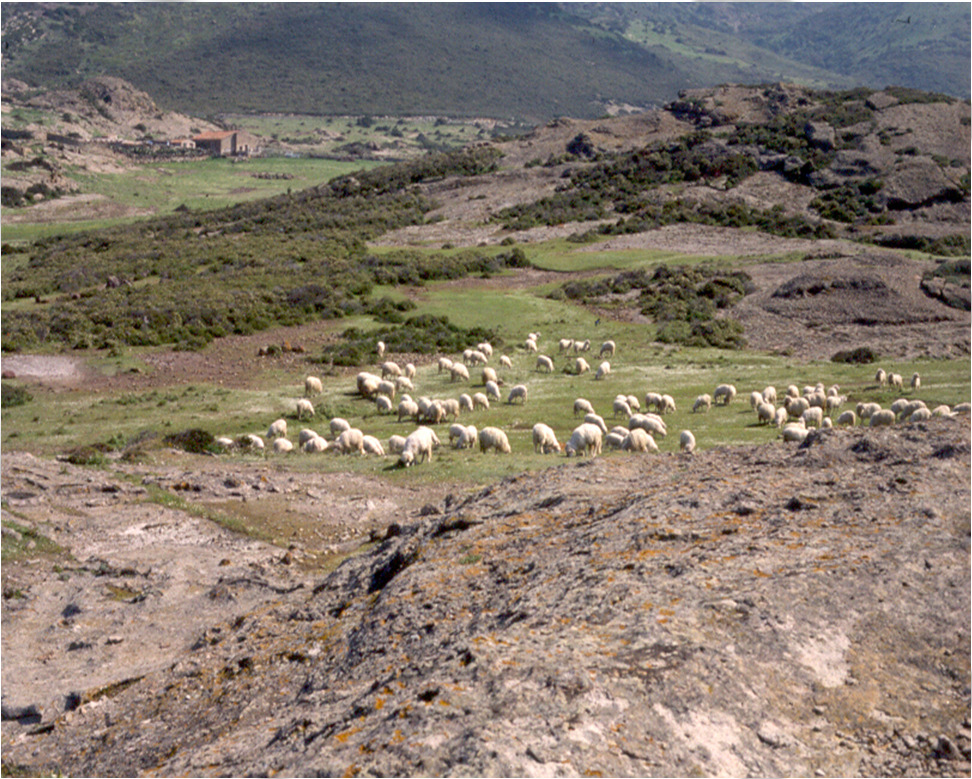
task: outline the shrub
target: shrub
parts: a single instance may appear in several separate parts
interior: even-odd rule
[[[24,387],[11,384],[3,381],[0,385],[0,407],[7,408],[23,405],[33,400],[32,396]]]
[[[199,454],[215,451],[215,439],[212,434],[200,429],[190,429],[168,435],[163,438],[163,443],[168,446]]]
[[[867,364],[875,362],[877,356],[873,350],[869,347],[859,347],[852,350],[843,350],[836,353],[831,357],[831,362],[855,364]]]

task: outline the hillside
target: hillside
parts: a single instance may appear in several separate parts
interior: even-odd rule
[[[171,110],[207,117],[223,113],[289,112],[315,114],[487,116],[542,121],[555,116],[594,117],[629,106],[646,107],[673,99],[678,89],[736,82],[796,81],[820,88],[897,85],[969,96],[969,8],[964,4],[752,4],[243,4],[228,6],[197,4],[3,4],[3,65],[5,78],[19,78],[36,87],[77,86],[82,80],[105,74],[124,78]]]

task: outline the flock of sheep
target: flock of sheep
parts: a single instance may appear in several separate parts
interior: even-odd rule
[[[418,427],[407,436],[391,435],[386,444],[338,417],[329,420],[330,441],[310,428],[301,429],[296,444],[306,453],[333,452],[343,454],[397,455],[401,467],[431,461],[433,450],[443,444],[432,427],[449,422],[448,443],[457,450],[479,448],[481,452],[512,453],[508,434],[498,427],[459,423],[461,412],[489,411],[491,402],[500,401],[503,381],[489,362],[493,356],[492,346],[486,341],[464,351],[461,359],[437,358],[438,373],[448,373],[450,382],[471,383],[470,366],[478,366],[484,392],[463,393],[457,398],[412,397],[417,370],[411,362],[402,367],[390,359],[380,363],[380,375],[363,370],[356,377],[356,394],[373,401],[379,414],[396,414],[399,422],[410,418]],[[821,382],[813,386],[788,386],[779,406],[774,386],[750,393],[750,403],[759,424],[776,425],[784,442],[805,440],[811,428],[864,424],[878,426],[969,412],[969,403],[928,409],[921,399],[899,398],[887,410],[872,402],[858,403],[856,409],[840,411],[847,399],[836,385],[826,388]],[[624,417],[626,424],[610,427],[589,401],[579,397],[573,404],[573,416],[584,416],[562,445],[551,426],[539,421],[531,428],[534,451],[541,454],[563,453],[567,456],[598,456],[604,447],[633,452],[658,452],[655,437],[667,436],[664,415],[677,411],[673,396],[649,391],[644,398],[644,412],[636,395],[616,394],[612,406],[613,418]],[[560,339],[557,352],[568,359],[564,371],[578,376],[591,370],[582,352],[591,352],[590,340]],[[712,393],[698,396],[693,404],[692,413],[706,413],[714,406],[730,406],[738,392],[732,384],[719,384]],[[304,395],[295,402],[297,420],[316,415],[310,398],[323,393],[321,379],[311,376],[305,379]],[[281,417],[271,424],[266,435],[274,452],[287,453],[296,448],[287,436],[287,421]],[[539,352],[539,333],[530,333],[522,345],[526,353],[537,353],[535,371],[553,373],[554,359]],[[237,438],[216,438],[217,445],[227,449],[236,447],[265,450],[264,439],[251,433]],[[902,376],[879,370],[874,379],[881,385],[906,391]],[[507,392],[506,404],[527,403],[528,391],[526,384],[516,384]],[[683,452],[692,453],[697,443],[691,430],[681,430],[678,443]],[[597,357],[614,356],[617,349],[614,340],[602,342]],[[603,359],[593,378],[599,381],[611,373],[610,364]],[[922,387],[916,372],[909,383],[912,394]],[[498,358],[500,368],[514,367],[506,354]],[[380,340],[376,348],[380,360],[385,356],[385,346]]]

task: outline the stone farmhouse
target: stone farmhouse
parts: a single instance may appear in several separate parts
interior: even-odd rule
[[[195,136],[191,140],[195,142],[195,148],[204,150],[214,155],[222,156],[241,155],[247,155],[255,153],[259,150],[257,136],[241,131],[216,131],[203,133]]]

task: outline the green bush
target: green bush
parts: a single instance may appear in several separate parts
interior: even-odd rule
[[[190,429],[168,435],[163,438],[163,443],[167,446],[180,449],[188,452],[200,454],[215,451],[215,437],[210,433],[200,429]]]
[[[0,407],[7,408],[24,405],[33,400],[32,396],[24,387],[11,384],[5,381],[0,384]]]
[[[851,350],[843,350],[836,353],[830,358],[832,362],[855,364],[867,364],[875,362],[877,355],[870,347],[861,347]]]

